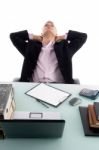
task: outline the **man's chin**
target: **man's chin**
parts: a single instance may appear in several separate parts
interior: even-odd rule
[[[51,30],[46,30],[48,31],[44,31],[43,34],[43,35],[46,34],[44,35],[49,34],[55,36],[57,34],[55,32]]]

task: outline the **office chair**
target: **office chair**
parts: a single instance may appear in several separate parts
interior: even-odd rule
[[[77,78],[74,79],[74,84],[80,84],[80,80]]]
[[[75,78],[74,80],[74,84],[80,84],[80,82],[78,78]],[[15,78],[14,77],[13,82],[19,82],[19,78]]]

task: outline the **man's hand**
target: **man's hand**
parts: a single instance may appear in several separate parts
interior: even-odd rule
[[[33,40],[37,40],[41,42],[42,42],[42,36],[39,35],[29,34],[29,39]]]
[[[41,42],[42,42],[42,36],[37,35],[33,35],[33,40],[37,40]]]
[[[56,35],[55,41],[57,42],[63,40],[67,38],[67,34],[63,34],[65,35],[57,36]]]
[[[47,43],[50,41],[55,39],[55,43],[56,42],[63,40],[67,38],[67,34],[62,35],[54,37],[53,36],[48,34],[46,35],[47,34],[42,35],[39,35],[29,34],[29,39],[33,40],[37,40],[41,42]],[[46,42],[44,42],[44,41],[45,41]]]

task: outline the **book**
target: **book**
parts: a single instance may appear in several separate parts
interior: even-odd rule
[[[70,96],[71,96],[71,94],[65,91],[63,91],[57,88],[51,86],[47,84],[41,83],[39,84],[38,84],[34,87],[29,90],[24,94],[26,94],[30,96],[35,98],[36,99],[41,101],[47,103],[56,107],[64,101]]]
[[[99,128],[99,121],[97,120],[95,112],[94,107],[93,105],[88,105],[88,109],[89,121],[90,127],[97,128]]]
[[[80,107],[82,106],[79,107],[80,115],[81,119],[84,132],[85,136],[99,136],[99,128],[91,128],[89,123],[88,112],[88,107]]]
[[[0,84],[0,120],[7,119],[11,119],[12,116],[15,109],[15,104],[13,91],[12,84]]]
[[[96,115],[97,120],[99,120],[99,102],[94,102],[94,107]]]
[[[15,105],[14,96],[12,84],[0,84],[0,120],[1,120],[12,119],[14,110],[15,110]],[[2,127],[2,122],[0,121],[0,139],[3,139],[5,136],[5,134]]]

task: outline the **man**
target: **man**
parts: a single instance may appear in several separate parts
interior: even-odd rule
[[[57,31],[55,26],[53,22],[51,21],[47,21],[44,26],[42,32],[43,33],[39,36],[31,34],[29,34],[27,30],[22,31],[13,33],[10,34],[11,41],[12,41],[14,45],[24,57],[24,61],[20,80],[22,82],[31,82],[29,81],[36,82],[45,82],[64,83],[73,84],[74,82],[73,78],[72,77],[72,58],[75,53],[80,49],[85,42],[87,38],[87,34],[75,31],[69,30],[65,35],[57,36]]]

